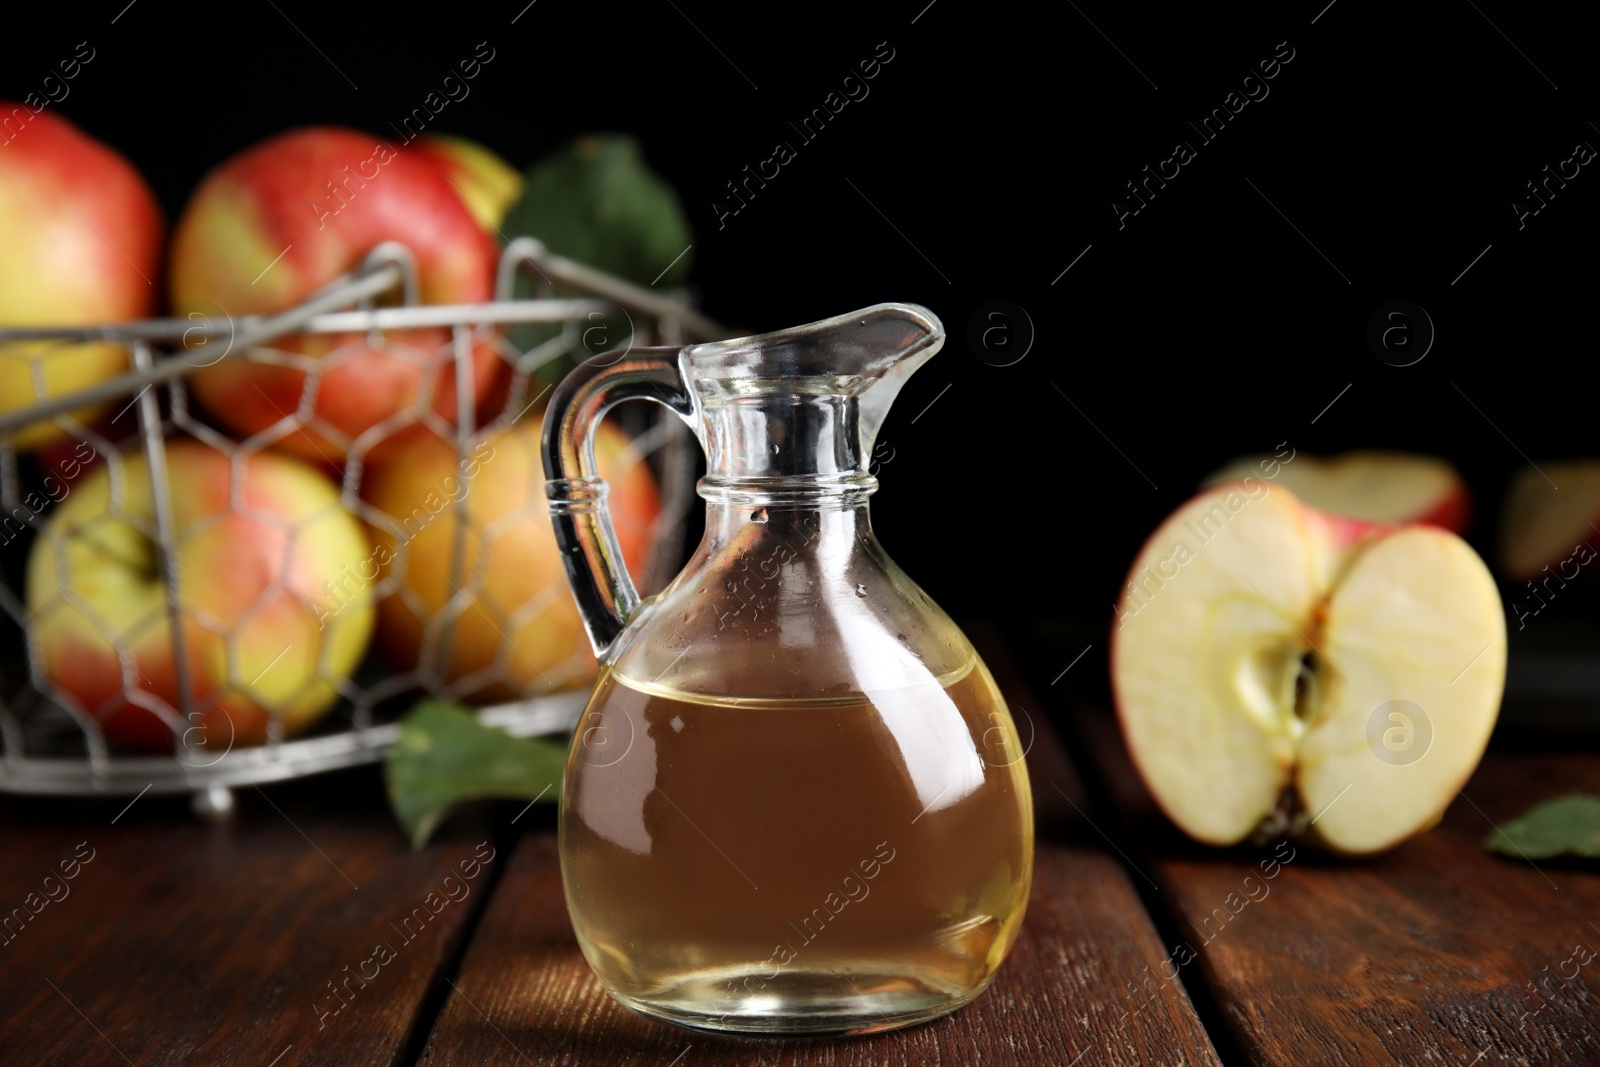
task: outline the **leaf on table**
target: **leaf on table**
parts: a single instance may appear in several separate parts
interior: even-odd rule
[[[463,707],[429,700],[417,706],[401,721],[399,737],[386,758],[385,775],[391,806],[414,847],[421,847],[453,805],[463,801],[489,797],[555,801],[558,797],[567,750],[565,741],[517,738],[496,727],[485,725]]]
[[[1507,855],[1530,858],[1544,858],[1567,854],[1593,858],[1600,857],[1600,797],[1584,794],[1570,794],[1538,805],[1488,836],[1484,843],[1485,849]]]

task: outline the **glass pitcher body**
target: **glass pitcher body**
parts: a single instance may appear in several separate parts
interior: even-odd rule
[[[777,1033],[853,1033],[915,1023],[961,1007],[986,989],[1018,933],[1031,881],[1034,826],[1023,750],[1002,696],[965,635],[885,554],[871,528],[867,501],[877,484],[862,464],[894,390],[942,337],[930,313],[904,305],[884,305],[794,331],[662,353],[630,353],[608,366],[579,368],[590,380],[565,383],[552,404],[546,448],[552,511],[603,670],[570,747],[561,801],[560,850],[568,906],[583,954],[613,997],[647,1015],[706,1029]],[[609,546],[602,491],[584,470],[583,439],[606,405],[631,394],[670,403],[694,425],[708,454],[706,533],[694,555],[669,588],[640,605]]]

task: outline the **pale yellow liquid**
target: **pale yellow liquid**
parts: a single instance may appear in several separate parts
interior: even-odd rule
[[[561,814],[562,866],[569,909],[583,951],[605,986],[623,1003],[652,1015],[704,1028],[780,1032],[859,1032],[921,1021],[965,1004],[985,989],[1017,935],[1029,889],[1033,846],[1031,796],[1015,727],[986,669],[977,662],[940,684],[825,699],[717,699],[659,690],[605,673],[596,687],[569,756]]]

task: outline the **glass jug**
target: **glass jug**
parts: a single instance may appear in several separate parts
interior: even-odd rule
[[[601,671],[568,755],[560,803],[560,857],[566,897],[579,945],[602,983],[619,1002],[645,1015],[707,1030],[822,1034],[870,1032],[931,1019],[974,1000],[990,983],[1020,928],[1031,880],[1034,818],[1023,750],[1001,694],[965,635],[887,556],[871,530],[867,501],[879,484],[867,468],[880,424],[906,377],[941,348],[944,328],[927,309],[886,303],[795,329],[684,348],[636,350],[599,356],[573,370],[552,395],[542,441],[552,521]],[[641,604],[621,560],[591,448],[595,425],[612,404],[641,397],[668,405],[692,427],[707,455],[705,536],[685,568],[664,591]]]

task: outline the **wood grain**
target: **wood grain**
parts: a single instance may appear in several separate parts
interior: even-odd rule
[[[1078,716],[1106,786],[1143,845],[1138,860],[1158,883],[1170,911],[1169,943],[1182,961],[1186,944],[1237,1045],[1252,1062],[1266,1064],[1598,1064],[1600,1052],[1600,872],[1567,865],[1500,858],[1481,849],[1484,836],[1539,801],[1568,791],[1600,788],[1600,754],[1490,754],[1433,831],[1382,856],[1361,860],[1339,860],[1298,845],[1212,851],[1187,841],[1160,815],[1133,770],[1111,715],[1083,709]],[[1277,868],[1260,864],[1287,857]]]
[[[464,826],[422,852],[412,853],[380,801],[382,782],[374,772],[240,792],[235,823],[211,827],[191,817],[186,799],[145,796],[118,817],[128,800],[89,802],[5,799],[0,805],[0,888],[0,949],[0,1064],[204,1064],[208,1065],[391,1064],[401,1057],[430,985],[456,946],[469,914],[483,902],[498,857],[468,880],[458,865],[473,859],[482,827]],[[390,945],[394,958],[378,963],[373,951],[379,943]],[[347,1006],[330,991],[329,982],[340,983]]]
[[[1027,760],[1034,790],[1039,840],[1032,893],[1021,936],[991,988],[973,1005],[941,1020],[904,1030],[842,1040],[730,1039],[643,1020],[607,997],[578,950],[564,907],[555,835],[549,829],[527,836],[517,846],[420,1062],[432,1067],[462,1064],[576,1064],[611,1062],[664,1065],[747,1064],[814,1064],[835,1067],[942,1064],[1213,1064],[1220,1063],[1181,985],[1148,978],[1163,956],[1161,943],[1120,863],[1082,813],[1088,806],[1065,753],[1003,656],[990,644],[984,650],[1026,737],[1038,728]]]

